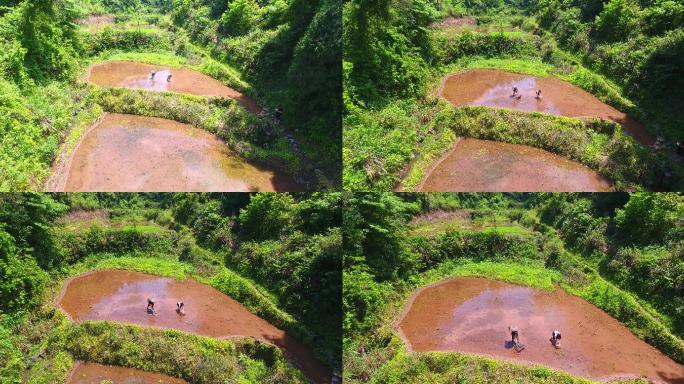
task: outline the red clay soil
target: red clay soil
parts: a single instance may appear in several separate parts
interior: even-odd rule
[[[114,16],[106,14],[104,15],[91,15],[87,17],[77,20],[76,24],[90,28],[92,30],[98,30],[98,31],[103,29],[107,26],[114,24],[115,20]]]
[[[528,146],[473,139],[461,139],[455,145],[453,150],[444,155],[427,173],[417,190],[424,192],[468,192],[472,191],[483,192],[603,192],[613,190],[610,182],[588,167],[543,150]]]
[[[465,26],[476,26],[478,23],[477,19],[470,17],[449,17],[440,21],[432,23],[431,27],[436,28],[447,28]]]
[[[437,351],[456,351],[488,355],[517,361],[537,363],[596,380],[621,377],[643,376],[659,382],[684,384],[684,367],[638,338],[619,322],[591,304],[560,289],[550,293],[481,278],[456,278],[420,289],[411,299],[398,326],[400,332],[409,348],[416,352]],[[508,326],[516,326],[520,333],[520,341],[527,347],[519,353],[512,348]],[[559,330],[563,336],[561,349],[554,348],[550,341],[552,330]]]
[[[315,358],[311,352],[296,340],[263,319],[255,315],[235,300],[215,289],[191,279],[181,281],[134,272],[119,270],[102,270],[75,277],[66,283],[57,303],[74,321],[95,320],[104,320],[171,329],[177,329],[205,336],[220,338],[250,337],[273,344],[283,349],[288,356],[293,358],[303,372],[316,383],[330,383],[332,373]],[[148,297],[155,301],[155,314],[149,314],[146,309]],[[175,312],[177,301],[185,303],[185,315],[181,316]]]
[[[654,137],[647,132],[644,126],[626,114],[602,102],[591,94],[569,83],[554,77],[540,78],[496,70],[482,69],[463,71],[450,75],[445,79],[441,92],[442,97],[456,105],[471,105],[486,106],[536,112],[573,117],[596,117],[616,122],[620,124],[639,142],[645,145],[652,145],[655,141]],[[520,100],[511,96],[513,87],[517,87],[522,96]],[[541,100],[535,99],[535,93],[538,89],[543,91]]]
[[[225,143],[210,133],[188,125],[165,119],[119,114],[108,114],[90,130],[76,147],[64,174],[55,174],[55,189],[59,191],[100,191],[123,192],[156,191],[200,191],[230,192],[298,190],[302,188],[289,178],[250,164],[229,149]]]
[[[130,368],[107,366],[93,363],[77,362],[72,370],[70,375],[67,379],[66,384],[99,384],[103,381],[107,380],[115,384],[188,384],[185,380],[171,377],[163,374],[144,371]]]
[[[258,114],[262,110],[255,101],[236,90],[224,85],[219,81],[196,71],[184,68],[179,69],[147,64],[123,61],[112,61],[95,65],[90,68],[88,81],[101,86],[112,87],[118,87],[182,93],[200,96],[212,96],[229,98],[238,100],[246,109],[253,113]],[[155,80],[150,79],[150,71],[156,71]],[[168,83],[167,78],[170,73],[173,78]]]

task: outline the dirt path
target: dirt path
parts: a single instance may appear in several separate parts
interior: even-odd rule
[[[174,378],[163,374],[150,372],[129,368],[108,366],[92,363],[76,362],[72,370],[70,375],[67,379],[66,384],[100,384],[105,380],[114,384],[188,384],[185,380]]]
[[[588,167],[543,150],[527,146],[472,139],[462,139],[429,170],[418,187],[418,191],[489,192],[599,192],[610,191],[612,187],[610,182]]]
[[[88,81],[101,86],[112,87],[122,87],[155,91],[164,91],[189,94],[199,96],[211,96],[224,97],[238,100],[250,112],[257,114],[262,110],[255,101],[236,90],[224,85],[219,81],[196,71],[184,68],[178,69],[134,62],[120,61],[111,61],[92,66],[89,71]],[[150,79],[151,70],[156,72],[154,79]],[[171,82],[167,81],[167,75],[172,75]]]
[[[496,70],[484,69],[474,69],[450,75],[444,80],[440,95],[455,105],[477,105],[537,112],[574,117],[596,117],[616,122],[622,125],[636,140],[645,145],[652,145],[655,141],[654,137],[647,132],[644,126],[626,114],[602,102],[591,94],[569,83],[553,77],[541,78]],[[513,87],[518,87],[521,99],[512,97]],[[542,90],[542,96],[541,101],[535,98],[535,90]]]
[[[119,114],[108,114],[85,134],[68,163],[63,174],[56,174],[52,183],[57,191],[100,191],[123,192],[150,191],[265,191],[298,190],[302,189],[292,179],[249,163],[229,149],[225,143],[212,134],[188,125],[165,119]]]
[[[182,330],[205,336],[219,338],[250,337],[273,344],[283,349],[288,356],[292,357],[304,373],[316,383],[330,383],[331,372],[317,360],[310,351],[296,340],[263,319],[253,314],[238,302],[213,288],[190,279],[179,281],[135,272],[119,270],[104,270],[90,273],[76,277],[67,282],[58,300],[58,304],[74,321],[95,320],[106,320],[147,326]],[[175,312],[177,301],[185,302],[186,312],[183,317]],[[155,300],[155,314],[147,313],[146,308],[148,298]]]
[[[659,382],[684,384],[684,367],[635,336],[622,324],[591,304],[559,289],[550,293],[481,278],[456,278],[420,289],[411,299],[398,325],[399,331],[410,349],[418,352],[433,351],[457,351],[489,355],[519,361],[538,363],[597,380],[617,377],[644,376]],[[520,332],[520,340],[527,347],[519,354],[511,348],[508,326],[516,326]],[[550,343],[551,331],[558,329],[563,334],[562,348],[556,350]]]

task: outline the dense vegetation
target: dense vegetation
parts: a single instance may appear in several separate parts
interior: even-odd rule
[[[640,2],[629,0],[596,1],[552,0],[544,1],[385,0],[373,2],[348,1],[343,12],[344,23],[343,96],[345,110],[343,155],[345,188],[356,190],[389,190],[397,187],[413,190],[429,165],[450,147],[458,135],[530,145],[551,151],[588,165],[615,182],[618,189],[677,190],[684,178],[680,160],[674,154],[675,143],[683,134],[679,114],[672,111],[684,106],[679,84],[684,64],[681,58],[681,5],[675,1]],[[470,114],[436,97],[439,81],[444,75],[469,68],[491,68],[544,77],[553,75],[588,91],[604,102],[632,115],[645,124],[651,134],[665,139],[666,145],[656,151],[641,147],[613,123],[608,131],[585,125],[575,119],[561,120],[545,116],[530,118],[519,131],[511,121],[526,119],[518,114],[483,112],[481,122],[462,118]],[[573,144],[574,152],[592,153],[593,161],[563,152],[565,133],[571,127],[581,139]],[[599,167],[597,158],[623,164],[623,169]],[[452,20],[466,20],[474,25],[449,25]],[[453,116],[445,126],[443,118],[445,114]],[[548,133],[545,137],[538,137],[541,130]]]
[[[84,68],[93,63],[110,59],[131,60],[176,67],[185,66],[198,70],[252,97],[269,112],[270,116],[239,122],[227,143],[247,158],[281,168],[314,190],[338,185],[341,173],[340,144],[340,54],[340,5],[334,1],[317,2],[288,0],[266,1],[73,0],[18,1],[2,0],[0,5],[0,102],[0,169],[4,177],[0,183],[0,190],[42,190],[51,173],[50,167],[58,157],[67,157],[82,134],[104,112],[112,111],[111,104],[104,104],[92,94],[100,91],[96,87],[84,85],[79,79]],[[282,122],[273,118],[276,108],[284,108]],[[141,115],[154,116],[155,111],[145,108],[134,112]],[[182,108],[175,112],[184,120],[192,119]],[[187,99],[170,95],[181,107]]]
[[[393,325],[411,293],[419,287],[454,276],[481,276],[544,289],[554,289],[559,286],[597,306],[629,327],[633,333],[681,363],[684,359],[683,289],[684,197],[680,194],[451,194],[447,193],[421,194],[359,193],[345,200],[343,228],[345,237],[343,266],[344,282],[344,348],[345,380],[352,383],[373,381],[378,383],[421,382],[451,382],[457,378],[471,382],[587,382],[581,379],[539,367],[522,367],[491,359],[456,353],[408,354]]]
[[[0,383],[19,383],[24,373],[31,384],[61,381],[75,359],[154,370],[184,378],[194,383],[243,382],[302,382],[301,373],[287,364],[280,349],[248,341],[218,341],[173,331],[156,331],[104,322],[74,324],[54,307],[54,298],[66,278],[93,269],[122,268],[175,278],[192,277],[227,294],[267,321],[287,331],[313,350],[315,355],[332,369],[340,369],[341,321],[341,194],[244,194],[0,194],[0,376]],[[184,347],[163,347],[179,337],[185,338]]]

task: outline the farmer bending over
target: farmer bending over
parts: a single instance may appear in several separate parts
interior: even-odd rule
[[[147,311],[155,312],[154,311],[154,306],[155,304],[153,300],[149,298],[147,300]]]
[[[170,73],[167,77],[167,82],[170,82],[172,78],[172,76]]]
[[[516,327],[511,327],[509,326],[508,328],[511,334],[511,340],[513,344],[513,345],[517,345],[519,342],[519,335],[518,331]]]
[[[156,73],[154,70],[150,72],[150,79],[153,80],[154,80]]]
[[[177,306],[176,311],[178,314],[184,314],[184,303],[182,302],[177,302]]]
[[[541,99],[541,95],[542,91],[541,90],[537,90],[536,93],[536,99],[540,100]]]
[[[517,96],[518,94],[518,89],[517,87],[513,87],[513,96]]]
[[[561,333],[557,330],[554,330],[552,333],[551,341],[553,345],[557,348],[560,348]]]

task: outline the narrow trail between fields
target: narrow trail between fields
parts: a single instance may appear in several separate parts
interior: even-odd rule
[[[96,320],[103,320],[170,329],[176,329],[200,335],[222,339],[249,337],[275,345],[282,349],[310,379],[316,383],[329,383],[331,379],[331,372],[313,356],[311,351],[285,332],[252,313],[238,302],[215,289],[191,279],[181,281],[135,272],[120,270],[103,270],[92,272],[72,278],[65,285],[56,303],[73,321]],[[176,312],[176,305],[179,301],[185,303],[185,314],[181,315]],[[147,310],[147,298],[154,300],[154,314]]]

